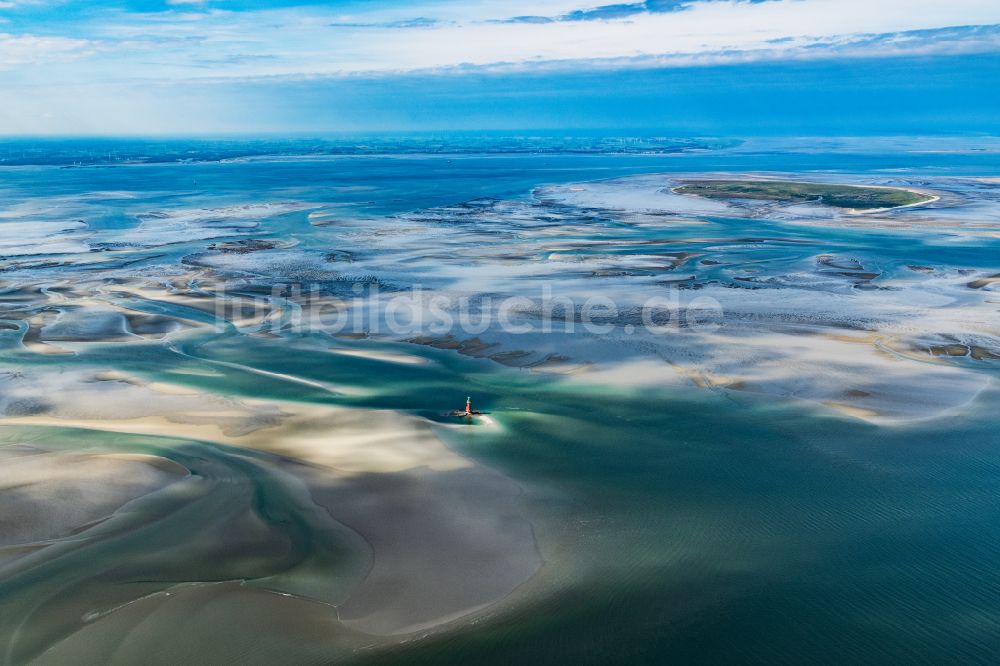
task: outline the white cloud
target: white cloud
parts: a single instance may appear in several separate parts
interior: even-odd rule
[[[618,20],[532,24],[464,24],[398,34],[366,35],[368,44],[357,57],[342,64],[346,70],[435,68],[465,64],[480,65],[542,61],[684,56],[725,52],[782,51],[857,35],[903,32],[962,25],[1000,23],[1000,4],[975,0],[955,0],[945,3],[934,0],[883,0],[877,4],[867,0],[778,0],[756,4],[744,2],[700,2],[685,11],[640,15]]]
[[[64,62],[82,57],[89,54],[91,45],[88,40],[58,37],[27,35],[16,35],[0,33],[0,69],[7,69],[29,65],[34,65],[53,62]]]
[[[608,67],[664,66],[760,60],[990,51],[1000,51],[997,33],[944,28],[1000,24],[1000,4],[993,0],[780,0],[752,3],[745,0],[694,1],[681,11],[637,14],[618,19],[537,23],[504,23],[503,19],[526,14],[556,16],[585,7],[580,0],[555,0],[543,4],[526,0],[434,1],[361,11],[348,15],[319,6],[241,12],[185,9],[145,14],[103,12],[99,22],[75,29],[87,32],[89,42],[72,36],[47,38],[6,36],[0,39],[0,67],[94,54],[73,72],[89,79],[150,78],[180,80],[188,78],[354,74],[459,68]],[[39,54],[32,57],[28,42],[16,43],[18,39],[55,40],[39,43]],[[170,0],[177,3],[196,4],[202,0]]]
[[[0,9],[11,9],[16,7],[31,6],[36,6],[44,4],[47,0],[2,0],[0,3]]]

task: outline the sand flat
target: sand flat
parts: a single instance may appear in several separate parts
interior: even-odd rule
[[[378,350],[338,348],[332,348],[328,350],[335,354],[370,359],[379,361],[409,365],[425,365],[429,363],[429,359],[415,355],[405,354]]]
[[[198,413],[152,413],[131,418],[81,418],[80,411],[68,418],[48,413],[2,419],[0,424],[75,427],[109,432],[165,436],[266,451],[283,457],[285,470],[304,481],[315,502],[326,509],[333,519],[358,533],[372,547],[372,569],[337,611],[344,625],[372,635],[398,635],[430,628],[478,611],[502,599],[535,574],[542,564],[519,485],[501,475],[453,452],[439,440],[429,422],[398,412],[288,402],[243,400],[232,417],[257,408],[282,414],[272,425],[235,433],[210,409],[202,413],[216,418],[192,418]],[[165,388],[164,397],[175,397],[181,392],[158,384],[148,385],[116,373],[120,390],[150,395]],[[126,456],[104,456],[112,464],[150,464]]]
[[[397,635],[428,629],[499,602],[536,573],[542,564],[518,486],[506,477],[478,465],[462,469],[439,471],[420,468],[397,473],[357,475],[337,480],[310,470],[304,474],[315,500],[337,518],[363,535],[373,548],[373,566],[367,577],[338,610],[339,618],[349,627],[374,635]]]
[[[108,516],[131,500],[162,488],[186,474],[186,470],[168,461],[149,456],[130,456],[36,451],[3,457],[4,474],[0,481],[0,547],[35,543],[63,537]]]
[[[356,648],[372,644],[371,638],[346,630],[328,606],[308,600],[274,593],[233,582],[175,586],[167,591],[146,596],[85,624],[50,647],[32,662],[41,664],[92,663],[127,666],[134,664],[162,665],[211,663],[270,664],[281,663],[294,653],[300,660],[308,654],[310,662],[327,663],[334,657],[348,658]]]

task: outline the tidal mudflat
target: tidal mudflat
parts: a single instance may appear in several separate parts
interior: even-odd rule
[[[66,168],[64,161],[4,167],[0,200],[0,527],[0,655],[9,663],[315,662],[494,661],[564,659],[779,661],[988,658],[1000,635],[994,607],[1000,572],[996,493],[1000,488],[996,377],[1000,362],[1000,179],[988,156],[838,149],[822,155],[719,145],[684,146],[663,155],[455,154],[236,157],[176,163],[168,159]],[[686,192],[691,183],[784,183],[766,192]],[[815,182],[842,196],[872,196],[868,209],[814,198]],[[454,418],[469,395],[484,417]]]

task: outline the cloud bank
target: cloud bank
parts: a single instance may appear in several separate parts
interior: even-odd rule
[[[958,56],[1000,53],[1000,5],[994,0],[664,0],[588,4],[583,0],[553,0],[543,3],[520,0],[399,0],[316,2],[305,0],[130,0],[124,3],[96,0],[92,2],[32,0],[0,2],[0,85],[14,101],[7,115],[34,113],[20,97],[84,102],[89,91],[115,86],[126,100],[152,85],[226,83],[253,85],[331,78],[466,76],[474,74],[548,75],[777,63]],[[489,90],[469,90],[487,97]]]

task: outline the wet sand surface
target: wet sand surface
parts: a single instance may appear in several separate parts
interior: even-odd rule
[[[30,447],[4,447],[0,452],[4,473],[0,488],[4,500],[0,510],[0,557],[24,547],[37,546],[80,532],[106,518],[133,499],[162,488],[186,473],[185,469],[166,461],[151,457],[134,457],[80,453],[60,454]]]

